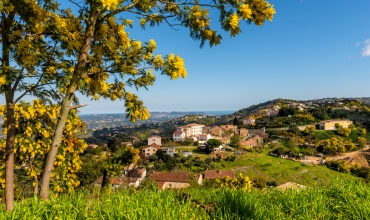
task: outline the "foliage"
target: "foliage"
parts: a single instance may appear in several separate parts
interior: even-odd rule
[[[101,163],[103,175],[103,180],[102,185],[103,187],[108,186],[111,184],[111,178],[118,175],[123,171],[124,167],[130,164],[135,164],[137,160],[139,154],[139,150],[131,146],[132,147],[121,147],[116,151],[112,151],[108,152],[99,158],[99,162]]]
[[[239,135],[237,134],[233,134],[235,135],[231,136],[230,140],[230,144],[229,145],[234,148],[236,149],[240,149],[241,148],[241,144],[240,143],[242,139],[243,138]]]
[[[102,156],[100,155],[86,154],[82,156],[81,157],[82,165],[80,170],[77,173],[77,178],[80,182],[80,187],[84,187],[87,188],[93,183],[100,177],[102,176],[102,169],[101,164],[98,160],[97,157]]]
[[[239,124],[239,122],[236,116],[234,116],[233,124],[234,126],[238,126]]]
[[[335,126],[339,134],[345,137],[348,137],[349,135],[352,131],[352,129],[350,127],[346,128],[337,123],[336,122]]]
[[[207,147],[211,149],[218,147],[222,145],[222,142],[217,139],[209,139],[207,142]]]
[[[249,177],[238,174],[240,175],[236,178],[230,178],[228,175],[226,178],[220,179],[215,179],[214,182],[214,186],[218,189],[227,188],[235,190],[237,190],[239,189],[245,192],[247,192],[251,190],[251,182],[249,178]]]
[[[367,183],[370,182],[370,168],[368,167],[362,167],[357,164],[355,164],[355,165],[351,167],[351,174],[352,172],[355,176],[363,178]]]
[[[285,116],[293,115],[298,112],[297,108],[291,107],[281,107],[279,110],[279,114],[277,115],[282,116],[284,117]]]
[[[155,217],[161,219],[238,219],[243,219],[247,216],[251,219],[370,219],[369,205],[370,189],[368,185],[360,181],[333,180],[326,186],[314,186],[299,190],[290,190],[282,191],[274,189],[256,190],[245,192],[241,190],[192,188],[178,192],[173,190],[158,192],[156,187],[144,189],[140,192],[125,190],[104,194],[72,193],[50,198],[49,202],[35,198],[29,199],[17,204],[13,213],[7,212],[0,207],[0,219],[107,219],[151,219]]]
[[[263,188],[266,187],[266,182],[267,184],[266,178],[262,177],[255,177],[253,178],[252,179],[252,183],[253,187],[259,188]]]
[[[323,152],[328,154],[332,154],[338,152],[343,153],[347,150],[346,149],[344,145],[343,139],[339,137],[332,137],[334,138],[327,139],[322,141],[317,144],[321,145],[319,144],[323,145]]]
[[[365,146],[367,142],[366,138],[362,137],[358,137],[357,142],[361,147],[364,147]]]
[[[42,174],[46,156],[51,144],[50,135],[56,127],[57,112],[61,107],[56,105],[46,105],[40,100],[36,100],[31,103],[27,103],[23,102],[19,104],[15,105],[15,109],[16,133],[14,150],[16,155],[16,168],[28,167],[26,176],[31,182],[34,187],[34,193],[38,193],[37,187]],[[78,117],[76,110],[72,110],[69,115],[64,132],[64,136],[54,164],[53,177],[52,184],[54,193],[70,192],[79,185],[76,174],[81,168],[81,163],[80,155],[87,147],[86,143],[76,137],[76,133],[84,130],[85,125]],[[0,106],[0,113],[3,117],[4,122],[3,127],[3,134],[7,134],[7,121],[4,116],[6,113],[6,107]],[[5,140],[0,140],[0,150],[5,150]],[[0,168],[3,173],[4,163],[2,162]],[[2,160],[6,158],[0,158]]]
[[[271,151],[270,150],[270,154],[274,155],[278,157],[279,157],[285,154],[286,152],[286,150],[282,147],[280,146],[276,148]]]
[[[350,172],[350,168],[348,164],[345,160],[331,160],[333,161],[328,161],[326,162],[326,166],[330,168],[331,169],[339,171],[339,172],[348,173]]]
[[[313,116],[310,114],[295,114],[293,117],[294,119],[298,121],[302,121],[307,123],[312,122],[315,120]]]
[[[311,134],[316,130],[315,126],[306,126],[304,130],[304,133],[309,134]]]

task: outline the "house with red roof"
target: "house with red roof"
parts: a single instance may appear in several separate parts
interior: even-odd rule
[[[145,157],[149,157],[157,152],[158,149],[160,149],[160,146],[154,143],[150,145],[141,149],[141,155]]]
[[[235,171],[233,170],[205,170],[204,179],[208,180],[215,179],[223,179],[227,177],[234,178],[235,178]]]

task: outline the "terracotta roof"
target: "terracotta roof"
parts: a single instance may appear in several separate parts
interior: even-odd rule
[[[154,172],[150,174],[149,179],[153,180],[157,182],[179,182],[188,183],[189,181],[189,177],[188,173],[182,172]]]
[[[147,137],[149,138],[161,138],[161,136],[153,135],[151,136]]]
[[[257,140],[253,138],[251,138],[242,142],[239,143],[242,145],[252,144],[257,142]]]
[[[217,170],[206,170],[204,175],[204,179],[215,179],[220,178],[218,179],[226,178],[228,176],[232,178],[235,178],[235,171],[233,170],[221,170],[223,171]]]
[[[175,131],[174,134],[181,134],[185,132],[182,131]]]
[[[156,181],[157,187],[162,190],[164,185],[165,185],[166,182]]]

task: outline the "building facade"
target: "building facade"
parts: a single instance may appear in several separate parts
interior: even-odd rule
[[[333,120],[329,120],[321,121],[319,124],[319,129],[322,130],[336,130],[335,124],[338,124],[345,128],[354,123],[350,120],[346,119],[331,119]]]

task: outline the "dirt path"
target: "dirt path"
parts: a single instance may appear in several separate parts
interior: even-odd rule
[[[365,151],[369,149],[369,146],[367,146],[362,150],[361,148],[361,150],[345,153],[343,155],[333,156],[327,156],[326,159],[328,161],[338,159],[343,159],[349,157],[351,158],[361,154],[363,150]]]
[[[355,157],[361,154],[363,150],[366,151],[367,150],[370,148],[368,144],[364,149],[359,150],[351,152],[345,153],[343,155],[333,156],[327,156],[325,160],[328,161],[340,159],[349,158],[347,157],[351,158]],[[321,157],[313,156],[307,156],[307,160],[301,160],[301,162],[309,164],[320,164],[321,159],[322,159]]]

